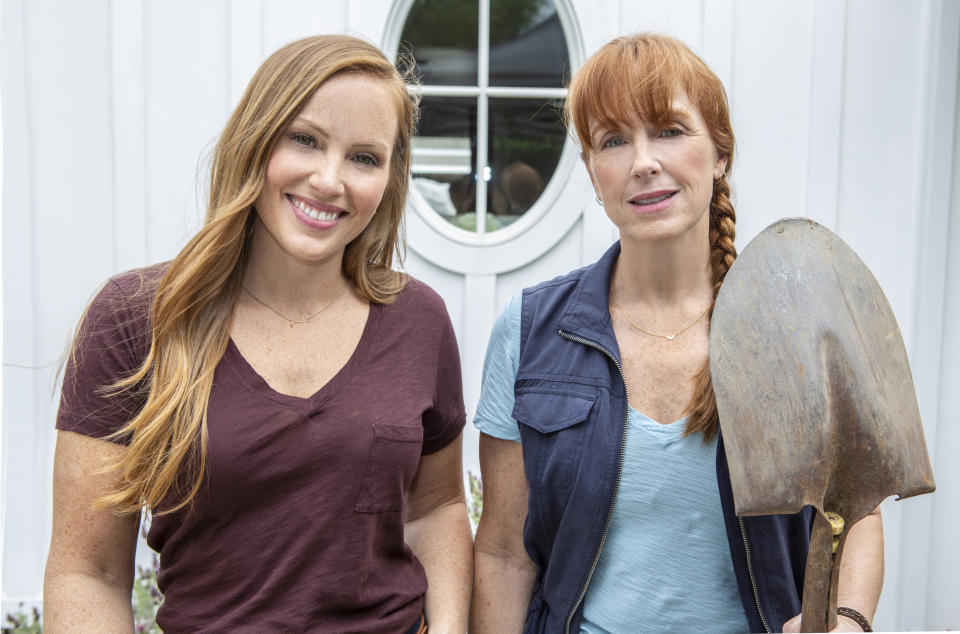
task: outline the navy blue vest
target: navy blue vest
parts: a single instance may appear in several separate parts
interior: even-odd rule
[[[628,409],[618,347],[608,309],[609,279],[620,250],[618,242],[596,263],[523,291],[519,369],[515,383],[514,418],[519,422],[526,475],[530,488],[528,516],[524,528],[524,545],[538,569],[524,632],[579,632],[584,596],[600,555],[618,487]],[[717,478],[732,559],[747,620],[753,631],[781,631],[783,622],[799,613],[803,576],[813,515],[809,507],[799,514],[738,518],[734,515],[732,491],[721,438],[717,453]]]

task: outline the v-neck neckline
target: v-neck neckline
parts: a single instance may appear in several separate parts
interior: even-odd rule
[[[366,360],[370,350],[378,338],[383,309],[383,304],[371,302],[364,328],[357,344],[347,361],[328,381],[309,396],[303,397],[284,393],[276,390],[263,378],[242,354],[231,336],[228,340],[228,344],[224,359],[230,362],[236,373],[248,386],[264,397],[285,406],[301,410],[309,414],[319,409],[349,383]]]

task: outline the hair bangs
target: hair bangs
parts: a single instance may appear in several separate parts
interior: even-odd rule
[[[565,108],[568,127],[572,125],[586,156],[592,150],[591,127],[607,128],[630,124],[639,120],[658,125],[668,124],[674,116],[673,101],[679,93],[684,93],[701,112],[713,132],[724,125],[719,121],[727,117],[726,95],[719,80],[699,57],[678,41],[670,37],[651,34],[640,34],[615,39],[603,47],[580,68],[571,81]]]

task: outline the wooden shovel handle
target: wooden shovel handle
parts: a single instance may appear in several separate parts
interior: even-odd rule
[[[846,535],[846,529],[841,536],[836,552],[832,552],[834,536],[831,525],[819,510],[814,521],[806,565],[802,603],[802,619],[801,628],[803,632],[828,632],[836,626],[837,594],[837,584],[841,558]]]

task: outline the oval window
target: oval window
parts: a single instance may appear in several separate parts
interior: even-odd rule
[[[421,117],[413,146],[412,178],[414,187],[433,213],[448,223],[450,237],[474,243],[517,222],[537,203],[557,169],[567,136],[561,116],[570,64],[568,40],[553,0],[412,0],[399,38],[400,46],[412,52],[421,81]]]

